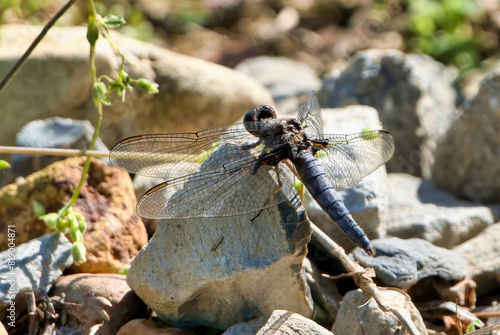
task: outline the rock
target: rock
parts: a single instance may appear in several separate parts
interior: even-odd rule
[[[128,174],[123,171],[109,167],[99,160],[93,159],[79,198],[72,209],[84,215],[88,225],[84,238],[85,245],[87,249],[87,261],[79,267],[72,270],[83,272],[121,272],[125,266],[143,245],[147,243],[147,235],[142,222],[135,212],[135,205],[136,201]],[[22,243],[50,231],[43,222],[34,215],[31,205],[33,200],[40,202],[45,208],[47,212],[56,212],[66,204],[80,180],[85,158],[79,157],[57,162],[17,183],[8,185],[0,189],[0,248],[4,251],[7,247],[7,240],[5,236],[8,226],[13,224],[16,228],[16,243]]]
[[[338,192],[354,218],[363,229],[370,239],[374,239],[384,237],[386,233],[385,223],[387,214],[387,188],[386,184],[387,176],[385,167],[382,166],[351,189]],[[361,132],[366,126],[379,124],[379,118],[376,110],[366,106],[350,106],[340,109],[323,109],[324,134],[347,134]],[[357,247],[330,218],[311,197],[305,189],[304,203],[309,216],[313,222],[336,242],[347,250]]]
[[[341,301],[343,297],[339,291],[341,289],[336,281],[329,277],[323,276],[323,272],[318,269],[315,263],[318,253],[315,253],[316,249],[311,250],[311,246],[309,246],[308,254],[308,258],[305,259],[303,265],[305,269],[306,273],[307,282],[311,290],[312,295],[314,299],[316,310],[315,320],[318,320],[318,313],[319,307],[324,311],[321,320],[322,324],[333,324],[334,321],[339,309]],[[313,257],[313,261],[309,260]]]
[[[30,56],[27,61],[0,96],[0,103],[4,122],[1,128],[0,143],[13,146],[16,133],[29,121],[56,116],[76,116],[86,118],[85,114],[90,108],[95,115],[95,111],[91,106],[91,75],[88,60],[89,46],[85,39],[86,27],[53,27]],[[27,25],[3,25],[0,30],[2,38],[0,42],[0,77],[4,76],[21,56],[42,29],[42,27]],[[111,47],[99,43],[96,67],[98,74],[109,74],[116,63],[115,56]]]
[[[135,259],[128,273],[127,280],[129,284],[145,303],[152,308],[163,321],[179,327],[204,325],[221,329],[226,329],[236,323],[269,314],[275,309],[284,308],[309,317],[312,313],[312,302],[301,265],[306,253],[311,231],[303,209],[297,212],[294,206],[286,202],[277,206],[265,209],[259,213],[229,217],[165,220],[160,221],[154,236]]]
[[[358,52],[344,70],[332,72],[324,81],[318,96],[323,107],[339,107],[356,104],[368,105],[377,109],[384,127],[391,132],[397,144],[394,156],[387,165],[389,172],[404,172],[430,179],[433,165],[436,148],[443,138],[446,132],[458,115],[454,105],[456,94],[452,86],[452,79],[447,74],[444,66],[425,55],[408,55],[396,50],[374,50]]]
[[[146,335],[195,335],[197,334],[188,329],[181,329],[173,327],[165,326],[158,325],[158,323],[151,319],[135,319],[128,322],[121,327],[116,335],[133,335],[137,334]]]
[[[469,275],[469,271],[467,261],[462,257],[458,257],[456,252],[435,246],[426,241],[416,238],[405,240],[394,237],[372,241],[377,253],[375,257],[370,257],[360,249],[354,249],[353,254],[354,258],[364,267],[373,267],[379,279],[386,285],[406,289],[411,287],[424,278],[433,277],[439,277],[446,281],[455,281],[460,280]]]
[[[125,70],[134,78],[142,77],[159,82],[160,94],[152,95],[137,89],[128,93],[124,103],[117,94],[112,94],[112,105],[106,108],[100,136],[109,147],[124,137],[142,133],[178,131],[192,131],[231,123],[240,118],[245,110],[263,104],[273,104],[271,96],[261,85],[251,78],[228,68],[198,59],[178,54],[154,45],[131,39],[112,31],[115,41],[134,64],[126,63]],[[0,97],[0,102],[6,126],[1,128],[0,143],[11,146],[16,133],[28,121],[56,116],[95,120],[96,114],[91,94],[91,78],[88,61],[88,46],[85,27],[53,27],[14,79]],[[3,77],[40,31],[41,27],[17,25],[3,25],[0,32],[2,36],[0,47],[0,77]],[[104,38],[99,38],[96,47],[96,65],[98,75],[116,76],[120,61]]]
[[[124,275],[108,274],[94,274],[82,273],[61,277],[55,284],[50,297],[64,297],[64,305],[55,305],[56,311],[60,314],[64,313],[67,317],[67,322],[61,331],[64,333],[64,329],[73,329],[77,328],[82,330],[82,326],[87,331],[93,326],[97,324],[104,323],[96,334],[116,334],[119,328],[133,317],[140,314],[145,315],[146,307],[127,284]],[[109,320],[103,319],[103,309],[109,317]]]
[[[474,98],[477,94],[480,88],[482,82],[488,74],[500,68],[500,59],[499,55],[493,55],[492,57],[482,60],[478,67],[466,72],[463,77],[460,81],[460,92],[466,100],[470,100]]]
[[[497,149],[500,145],[500,134],[496,126],[500,121],[500,105],[498,99],[499,90],[498,85],[500,78],[500,71],[493,71],[482,82],[479,90],[474,98],[465,103],[464,112],[448,131],[436,153],[436,162],[433,170],[432,179],[433,183],[459,197],[463,197],[474,201],[498,204],[500,191],[500,153]]]
[[[44,235],[22,244],[15,239],[11,242],[16,247],[4,251],[0,253],[0,321],[6,324],[15,320],[11,318],[6,319],[9,315],[8,306],[10,309],[10,300],[15,298],[14,313],[17,316],[26,310],[26,301],[24,293],[28,291],[33,291],[37,297],[47,294],[55,281],[61,276],[63,271],[73,263],[71,252],[72,244],[62,234],[56,233]],[[18,227],[12,228],[17,236]]]
[[[299,334],[310,335],[314,334],[321,335],[332,335],[331,332],[309,319],[299,314],[284,310],[275,310],[268,318],[262,317],[243,323],[237,324],[229,328],[223,335],[248,335],[257,334],[261,335],[266,334],[298,335]]]
[[[477,291],[478,295],[484,295],[500,288],[500,222],[499,222],[487,228],[475,237],[454,248],[455,257],[464,259],[468,264],[467,269],[467,275],[471,277],[477,284]]]
[[[393,312],[389,311],[382,311],[374,299],[363,292],[359,289],[350,291],[345,295],[335,322],[332,329],[332,333],[341,335],[346,334],[354,335],[361,334],[394,334],[402,332],[403,326],[401,322]],[[398,291],[383,289],[381,292],[386,300],[387,304],[394,309],[399,309],[407,318],[411,320],[420,334],[428,334],[421,315],[408,297],[408,296]]]
[[[32,121],[23,126],[16,137],[16,146],[23,147],[49,148],[68,149],[77,149],[81,150],[88,149],[94,132],[94,128],[90,122],[56,117],[44,120],[38,120]],[[8,169],[12,174],[8,182],[12,182],[12,177],[25,176],[41,169],[58,160],[64,160],[65,156],[33,155],[14,154],[12,157],[12,169]],[[108,149],[98,137],[94,150],[108,151]],[[108,157],[102,159],[108,163]],[[6,178],[2,178],[2,182],[6,180]]]
[[[282,57],[259,56],[247,59],[235,66],[236,71],[247,75],[255,79],[267,88],[273,97],[274,101],[278,104],[278,108],[283,112],[287,111],[291,111],[290,106],[294,107],[298,105],[298,97],[304,95],[308,95],[311,90],[318,90],[321,86],[321,82],[312,68],[310,68],[307,64]]]
[[[388,235],[403,238],[418,238],[426,240],[437,246],[451,248],[477,235],[484,229],[494,223],[494,214],[490,208],[466,201],[459,200],[454,196],[439,189],[435,186],[419,178],[404,174],[389,174],[388,178],[389,200],[389,209],[387,217],[387,229]]]
[[[279,186],[267,169],[258,169],[255,174],[234,174],[222,184],[211,181],[201,184],[203,191],[198,192],[199,174],[192,175],[182,184],[177,184],[173,194],[156,193],[170,198],[162,199],[175,215],[172,219],[160,221],[156,231],[149,243],[137,256],[128,272],[127,282],[141,298],[165,322],[179,327],[206,326],[225,329],[236,323],[271,313],[273,309],[284,308],[309,317],[312,313],[312,302],[302,267],[311,233],[310,223],[297,197],[288,200],[293,190],[293,184],[289,183]],[[237,156],[240,161],[250,154],[234,148],[234,144],[226,144],[218,146],[199,166],[199,173],[203,174]],[[151,217],[169,217],[160,210]],[[291,174],[283,169],[280,176],[291,178]],[[272,200],[276,200],[276,205],[261,209]],[[156,206],[152,203],[143,203],[143,206]],[[247,212],[241,210],[241,206],[246,206]]]

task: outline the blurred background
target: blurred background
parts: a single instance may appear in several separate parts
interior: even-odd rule
[[[269,0],[265,1],[231,0],[202,0],[198,1],[140,0],[131,1],[112,0],[108,1],[97,1],[97,10],[102,16],[110,13],[122,15],[128,24],[118,30],[123,34],[160,45],[173,51],[211,61],[232,68],[246,58],[262,55],[283,56],[307,63],[321,77],[346,60],[357,51],[370,48],[385,49],[398,49],[405,52],[424,53],[445,64],[456,69],[457,83],[470,71],[481,66],[483,61],[495,57],[499,50],[500,4],[494,0],[333,0]],[[67,2],[60,0],[0,0],[0,24],[11,23],[27,23],[43,25]],[[86,2],[79,1],[56,23],[63,26],[86,25]]]

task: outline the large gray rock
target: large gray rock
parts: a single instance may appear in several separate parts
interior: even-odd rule
[[[187,219],[160,221],[154,236],[135,259],[128,273],[127,281],[141,299],[155,311],[161,319],[177,326],[191,326],[204,325],[224,329],[236,323],[269,314],[275,309],[286,309],[310,317],[312,313],[312,303],[302,267],[302,261],[306,253],[310,234],[309,222],[303,210],[297,211],[290,203],[283,203],[278,206],[263,210],[255,219],[256,213],[232,217]]]
[[[57,233],[53,233],[44,235],[10,249],[4,251],[0,253],[0,321],[4,322],[10,313],[7,309],[10,303],[10,299],[15,298],[15,313],[20,313],[24,311],[26,307],[26,301],[24,293],[28,291],[33,291],[37,297],[47,294],[55,281],[62,275],[63,271],[73,263],[71,252],[72,245],[64,235]],[[12,241],[16,245],[15,236]]]
[[[388,174],[389,208],[387,218],[387,235],[403,238],[418,238],[426,240],[439,247],[451,248],[473,237],[489,226],[493,224],[495,219],[491,209],[476,203],[460,200],[452,195],[441,190],[432,184],[421,179],[407,174]]]
[[[376,335],[395,334],[400,333],[400,329],[404,329],[402,324],[394,312],[388,311],[384,311],[380,308],[375,300],[359,289],[350,291],[345,295],[335,322],[332,328],[332,333],[340,335],[346,334],[353,335],[372,334]],[[419,334],[423,335],[428,334],[423,320],[419,312],[410,299],[404,293],[394,290],[388,290],[384,289],[380,291],[389,307],[395,310],[397,309],[413,323],[414,328]]]
[[[457,281],[462,279],[469,274],[468,262],[462,258],[457,256],[457,253],[446,249],[435,246],[428,242],[420,239],[412,239],[404,240],[394,237],[372,241],[377,252],[375,257],[371,257],[365,254],[362,250],[358,249],[354,250],[353,255],[362,266],[374,268],[378,278],[384,282],[387,286],[392,286],[404,289],[410,288],[422,279],[430,277],[437,276],[446,281]]]
[[[181,131],[192,131],[231,123],[240,118],[247,109],[263,104],[274,104],[270,94],[254,79],[230,69],[209,62],[175,53],[154,45],[131,39],[117,33],[113,33],[116,42],[134,64],[127,63],[125,70],[134,78],[144,77],[159,83],[160,94],[151,95],[137,89],[128,93],[124,103],[119,96],[112,94],[112,106],[104,108],[104,118],[101,130],[101,138],[109,146],[124,137],[141,133]],[[91,94],[91,79],[88,61],[89,46],[86,40],[86,27],[53,27],[0,97],[0,103],[3,119],[0,135],[0,144],[13,145],[16,132],[28,121],[56,116],[95,120],[96,113]],[[16,25],[2,25],[0,32],[0,77],[4,76],[37,35],[42,27]],[[96,48],[96,65],[98,75],[116,76],[121,60],[103,38],[99,38]]]
[[[448,76],[443,65],[424,55],[408,55],[396,50],[367,50],[357,53],[345,69],[333,71],[324,81],[323,87],[318,94],[322,107],[339,107],[356,104],[368,105],[378,109],[383,126],[392,133],[397,144],[393,158],[388,164],[388,170],[392,172],[404,172],[430,179],[436,148],[457,115],[455,105],[456,93],[452,86],[452,78]]]
[[[275,309],[286,309],[310,317],[312,313],[312,302],[302,266],[311,232],[310,224],[304,209],[298,204],[296,197],[291,203],[286,196],[293,186],[280,186],[267,175],[271,172],[263,168],[252,174],[232,175],[238,182],[230,180],[221,185],[206,180],[203,189],[195,192],[193,186],[198,183],[198,174],[193,175],[175,189],[170,198],[163,199],[175,214],[175,219],[160,221],[153,238],[135,259],[128,273],[127,281],[132,289],[166,322],[181,327],[202,325],[225,329],[234,324],[269,314]],[[227,144],[219,146],[198,168],[202,175],[236,155],[242,160],[244,153]],[[259,211],[242,214],[241,207],[259,201],[264,204],[270,201],[269,197],[283,201],[277,205]],[[229,186],[234,193],[222,193]],[[262,190],[252,194],[251,189]]]
[[[474,98],[466,102],[463,113],[450,129],[436,152],[436,161],[433,171],[432,180],[438,186],[460,197],[464,197],[479,202],[500,203],[500,150],[500,133],[497,128],[500,123],[500,105],[498,97],[500,93],[500,69],[486,76]]]
[[[450,250],[445,249],[435,246],[428,242],[420,239],[413,239],[403,240],[393,237],[372,241],[378,253],[373,257],[369,257],[361,250],[354,250],[353,255],[362,266],[374,268],[378,277],[387,285],[402,288],[410,288],[424,279],[434,277],[446,282],[455,283],[463,279],[467,276],[472,278],[477,284],[477,292],[480,296],[500,288],[500,222],[487,228],[475,237]],[[422,291],[414,288],[413,292]]]
[[[302,266],[311,232],[310,223],[304,210],[295,198],[290,202],[287,195],[293,190],[293,185],[280,185],[268,175],[272,172],[263,168],[252,174],[244,171],[221,183],[205,178],[203,188],[194,188],[199,182],[199,174],[191,175],[183,184],[175,187],[174,192],[164,199],[176,218],[160,221],[153,238],[135,259],[128,273],[127,281],[134,291],[166,322],[181,327],[202,325],[225,329],[234,324],[269,314],[275,309],[286,309],[308,317],[312,315],[312,302]],[[229,144],[222,144],[199,166],[199,173],[214,172],[213,167],[226,164],[227,169],[233,169],[225,163],[236,155],[243,161],[246,153]],[[272,199],[276,199],[280,204],[259,210]],[[252,206],[257,202],[261,204],[249,212],[241,211],[244,206]],[[284,176],[288,173],[283,170],[280,175]],[[166,213],[157,217],[169,217]]]
[[[268,318],[262,317],[243,323],[236,324],[228,329],[223,335],[252,335],[256,334],[261,335],[269,334],[292,335],[333,335],[331,332],[309,319],[304,317],[301,315],[284,310],[275,310]]]
[[[387,214],[387,179],[386,168],[382,166],[351,189],[338,192],[354,218],[363,229],[370,239],[374,239],[384,237],[386,233],[385,223]],[[367,106],[349,106],[344,108],[322,110],[325,134],[347,134],[360,132],[366,127],[372,125],[378,125],[380,121],[376,110]],[[305,189],[304,204],[312,221],[336,242],[347,250],[351,250],[356,246],[330,218],[311,197]]]

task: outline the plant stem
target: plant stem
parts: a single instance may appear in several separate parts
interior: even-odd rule
[[[89,168],[91,163],[92,157],[88,156],[84,164],[81,178],[77,187],[73,193],[72,197],[69,202],[65,206],[61,212],[62,213],[64,212],[74,204],[78,198],[82,187],[84,183],[88,173]],[[96,140],[97,140],[100,129],[101,124],[103,115],[102,108],[102,103],[94,99],[95,104],[97,109],[98,115],[94,132],[91,142],[89,146],[89,150],[94,150]],[[92,78],[92,84],[93,86],[98,82],[95,64],[95,46],[90,44],[89,56],[89,60]],[[96,13],[94,1],[92,0],[87,0],[88,7],[89,11],[89,21],[94,19],[98,14]]]
[[[31,54],[35,48],[40,42],[44,37],[48,31],[55,23],[73,4],[77,0],[69,0],[67,4],[59,10],[49,22],[45,25],[40,33],[37,37],[32,43],[22,56],[11,69],[7,75],[4,78],[0,84],[0,95],[4,88],[11,80],[17,73],[24,64],[27,59]]]
[[[13,154],[36,155],[59,156],[80,156],[103,157],[109,157],[109,151],[84,150],[72,149],[45,148],[27,147],[5,146],[0,146],[0,153],[7,154]]]

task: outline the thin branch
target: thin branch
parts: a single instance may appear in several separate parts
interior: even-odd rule
[[[73,4],[77,0],[69,0],[67,4],[59,10],[43,28],[41,32],[22,56],[11,69],[7,75],[4,78],[0,84],[0,95],[5,87],[17,73],[24,64],[27,59],[49,30],[55,23]]]
[[[349,272],[354,276],[354,280],[357,286],[367,294],[373,297],[380,309],[386,312],[392,312],[401,322],[409,334],[414,335],[418,335],[420,334],[407,311],[398,307],[394,308],[388,303],[384,295],[373,281],[371,277],[374,275],[373,270],[366,269],[348,257],[343,248],[337,244],[319,228],[311,222],[311,227],[313,232],[313,236],[320,245],[331,255],[339,259],[348,272]]]
[[[0,146],[0,153],[14,154],[37,155],[63,156],[79,156],[102,157],[109,157],[109,151],[90,150],[82,149],[83,150],[73,149],[67,149],[45,148],[27,147],[5,146]]]

